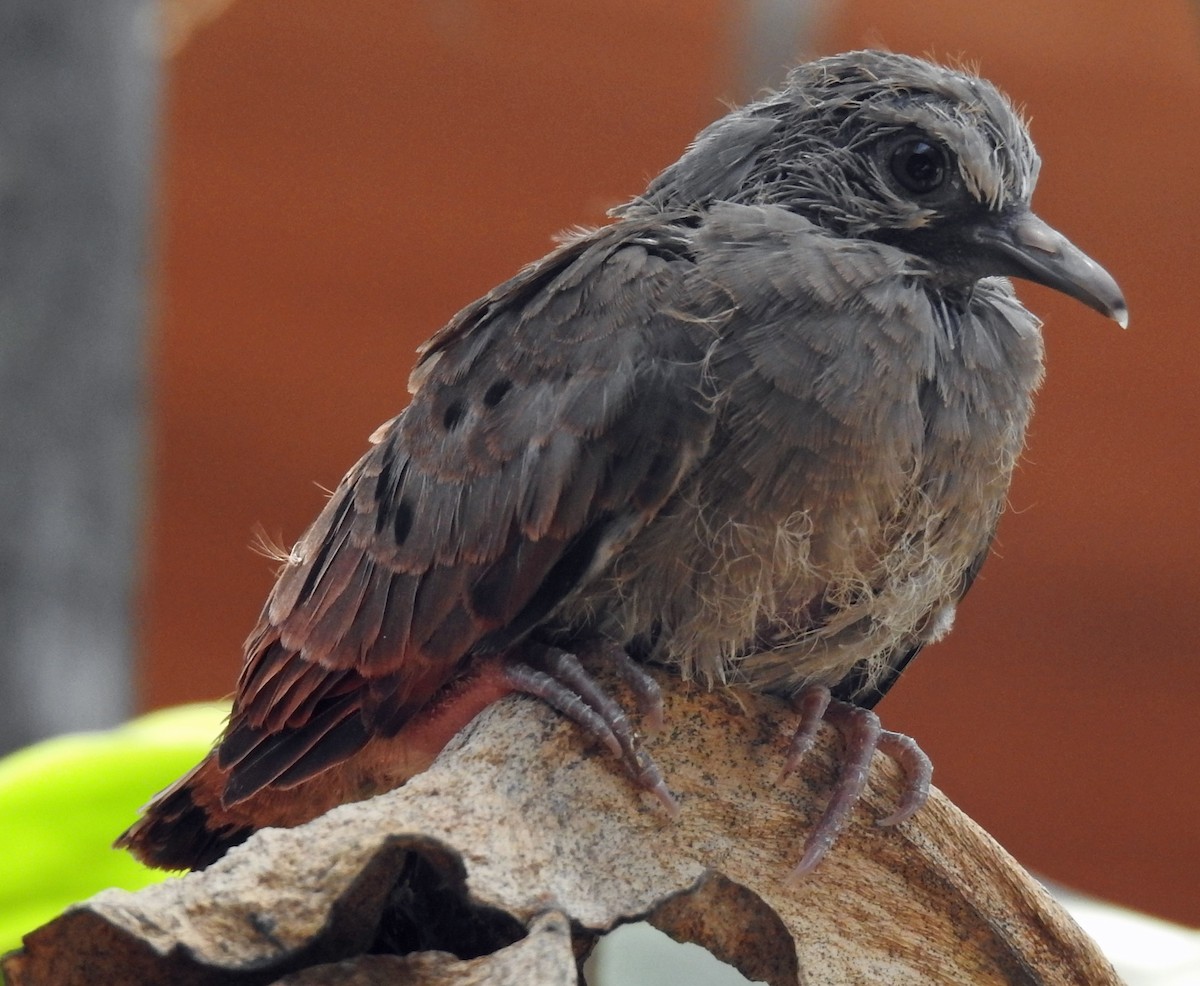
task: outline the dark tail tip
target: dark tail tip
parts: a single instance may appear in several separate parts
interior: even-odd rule
[[[229,849],[247,839],[254,828],[217,822],[208,810],[194,800],[193,789],[205,764],[201,764],[198,768],[158,795],[144,810],[143,816],[115,840],[114,847],[126,849],[148,866],[168,870],[196,870],[204,868],[221,857]]]

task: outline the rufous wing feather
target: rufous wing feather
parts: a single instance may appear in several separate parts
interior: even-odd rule
[[[657,512],[704,451],[712,430],[711,410],[703,398],[703,354],[695,323],[675,314],[693,266],[677,243],[653,244],[654,231],[629,222],[574,240],[462,312],[426,346],[412,380],[412,404],[382,429],[289,555],[246,647],[246,658],[228,725],[212,756],[160,796],[120,841],[149,862],[165,866],[202,865],[257,826],[297,824],[337,803],[393,786],[429,761],[425,740],[411,740],[421,718],[454,683],[470,680],[475,664],[511,650]]]

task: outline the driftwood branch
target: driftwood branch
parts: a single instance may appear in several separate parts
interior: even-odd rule
[[[461,733],[428,771],[391,794],[335,809],[301,829],[262,831],[207,870],[135,893],[107,890],[33,933],[3,967],[12,986],[85,983],[260,984],[488,983],[563,984],[576,982],[576,965],[601,934],[626,921],[646,920],[677,939],[696,941],[755,980],[772,984],[931,983],[1116,984],[1119,978],[1096,948],[1046,892],[989,837],[937,792],[915,818],[893,830],[875,826],[898,799],[900,773],[888,759],[876,756],[869,789],[842,839],[813,875],[795,884],[785,881],[831,785],[836,739],[825,734],[799,775],[778,786],[776,780],[796,717],[780,702],[760,696],[705,691],[667,683],[667,729],[647,739],[682,807],[673,821],[652,798],[638,794],[609,756],[585,748],[577,730],[535,700],[510,698],[492,707]]]

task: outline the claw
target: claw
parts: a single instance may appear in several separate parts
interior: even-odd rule
[[[626,712],[585,669],[574,654],[552,647],[543,647],[535,658],[540,667],[523,664],[509,665],[505,671],[505,680],[514,690],[540,698],[579,726],[588,737],[605,745],[624,765],[635,784],[653,795],[672,817],[678,814],[679,806],[667,785],[657,764],[647,752],[638,748],[635,733]],[[643,701],[650,702],[657,698],[658,715],[661,720],[661,695],[656,682],[639,668],[637,675],[653,684],[653,691],[642,691],[634,684],[641,709],[645,712]],[[616,667],[628,681],[633,674],[623,665],[633,663],[623,649],[616,648],[625,659]]]
[[[666,811],[671,820],[679,816],[680,810],[679,804],[667,784],[655,760],[646,751],[640,751],[638,758],[639,771],[633,778],[636,784],[656,798]]]
[[[927,802],[933,769],[931,760],[911,737],[897,732],[883,730],[879,736],[878,749],[888,754],[903,770],[907,782],[903,798],[893,813],[877,821],[877,825],[886,827],[896,825],[914,815]]]
[[[609,662],[633,692],[646,730],[655,733],[661,731],[665,723],[664,709],[661,689],[656,679],[646,671],[644,665],[633,659],[625,648],[608,639],[598,639],[585,646],[583,656],[596,657]]]
[[[842,701],[831,700],[829,688],[812,684],[801,691],[796,701],[801,716],[786,757],[781,778],[793,772],[813,744],[821,719],[838,728],[844,743],[841,765],[828,804],[806,841],[801,860],[789,875],[788,882],[797,881],[815,868],[838,839],[867,784],[872,757],[877,749],[891,755],[905,772],[907,782],[903,797],[894,812],[876,823],[885,826],[894,825],[912,816],[927,800],[933,765],[914,740],[902,734],[883,730],[875,713]]]
[[[804,689],[797,698],[795,704],[801,718],[793,735],[791,743],[777,782],[781,782],[796,770],[813,745],[831,699],[830,689],[822,686],[811,686]]]

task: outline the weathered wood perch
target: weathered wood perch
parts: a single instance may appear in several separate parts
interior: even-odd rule
[[[779,700],[738,693],[713,693],[666,681],[667,729],[647,739],[683,809],[673,822],[651,798],[637,794],[611,757],[585,748],[577,729],[537,701],[512,697],[492,707],[460,734],[428,771],[393,793],[336,809],[300,829],[262,831],[207,870],[136,892],[104,891],[36,931],[3,964],[10,986],[170,983],[174,986],[511,983],[531,986],[576,983],[576,963],[604,932],[623,922],[644,919],[677,939],[696,941],[755,980],[783,984],[1116,984],[1121,981],[1099,951],[1049,895],[987,835],[935,790],[925,809],[895,830],[872,824],[895,804],[900,777],[892,762],[876,756],[870,787],[849,828],[816,873],[796,885],[785,882],[830,785],[836,738],[825,734],[798,777],[775,784],[796,717]]]

